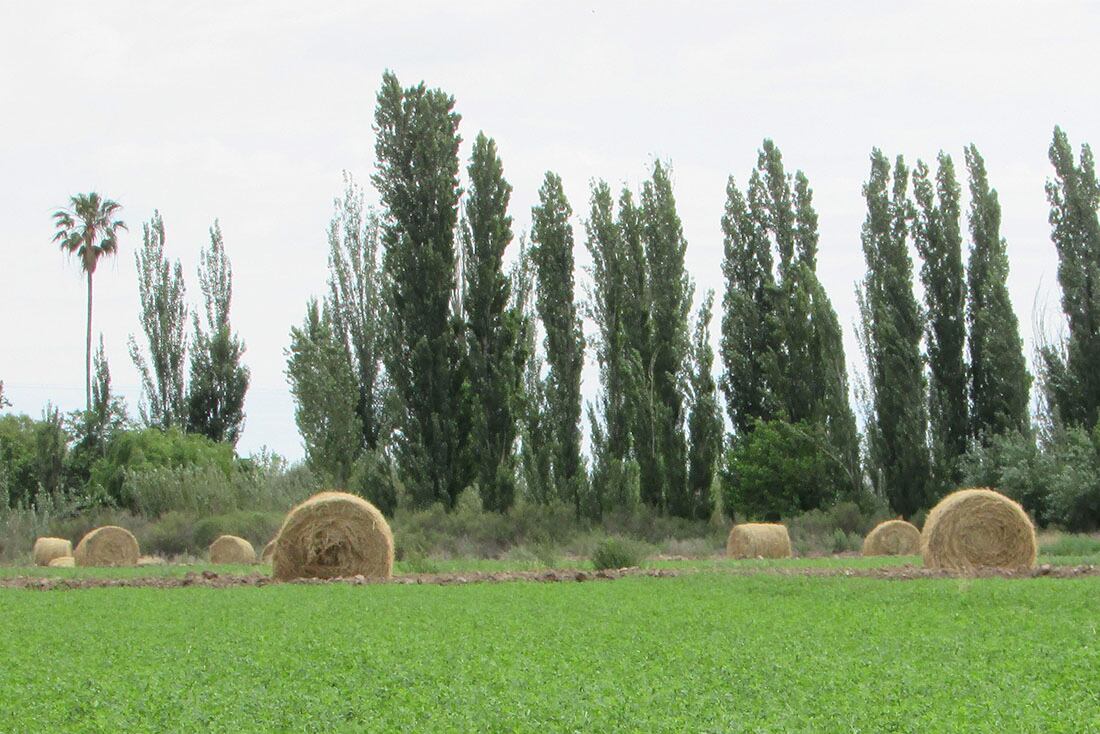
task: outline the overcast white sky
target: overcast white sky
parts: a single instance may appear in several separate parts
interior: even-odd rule
[[[561,2],[366,3],[236,2],[14,2],[0,1],[0,376],[16,410],[37,416],[48,399],[68,410],[83,405],[84,294],[79,267],[53,246],[50,214],[74,193],[95,190],[122,202],[130,233],[95,277],[94,330],[103,333],[114,380],[136,412],[139,382],[126,350],[127,335],[139,332],[133,253],[154,207],[164,215],[169,253],[183,262],[193,303],[199,294],[195,269],[212,221],[219,217],[236,278],[232,319],[247,344],[252,380],[241,452],[267,447],[294,459],[302,454],[284,374],[288,329],[302,319],[305,301],[325,287],[326,227],[346,168],[365,185],[373,168],[372,110],[382,71],[390,67],[406,85],[424,80],[453,94],[462,115],[463,165],[478,129],[496,138],[511,184],[515,231],[527,230],[542,175],[550,167],[562,175],[575,212],[579,263],[584,263],[582,219],[591,178],[638,185],[654,156],[671,161],[696,292],[721,288],[721,217],[728,174],[744,183],[764,136],[776,140],[791,171],[801,167],[811,179],[821,222],[820,273],[846,329],[850,369],[860,362],[851,328],[855,314],[854,284],[864,269],[859,237],[870,148],[930,160],[943,148],[963,171],[962,146],[977,143],[1000,195],[1012,269],[1010,287],[1030,353],[1034,301],[1057,303],[1056,265],[1043,186],[1051,170],[1046,155],[1054,124],[1063,125],[1073,143],[1100,142],[1100,105],[1096,57],[1100,4],[1047,2],[931,3],[847,2],[731,3]],[[585,393],[596,391],[595,371],[587,370]]]

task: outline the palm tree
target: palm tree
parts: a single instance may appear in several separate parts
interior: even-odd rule
[[[59,243],[62,250],[80,258],[82,270],[87,274],[86,389],[86,410],[91,411],[92,312],[93,297],[92,278],[100,258],[117,252],[117,232],[127,229],[125,223],[114,218],[122,206],[111,199],[102,199],[96,192],[71,196],[69,208],[58,210],[53,215],[57,231],[52,241]]]

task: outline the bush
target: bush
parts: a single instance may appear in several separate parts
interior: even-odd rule
[[[1050,457],[1041,452],[1033,437],[1022,433],[1012,433],[996,436],[986,445],[974,444],[962,458],[963,485],[969,487],[990,487],[1021,503],[1025,510],[1043,524],[1049,521],[1048,502],[1050,491]]]
[[[167,557],[186,554],[197,555],[194,540],[194,528],[197,520],[193,515],[177,511],[172,511],[163,515],[142,534],[138,536],[139,544],[144,554],[158,555]]]
[[[783,421],[757,421],[752,432],[738,440],[728,454],[723,476],[724,506],[741,516],[757,519],[776,519],[817,508],[836,497],[845,483],[838,467],[821,448],[828,440],[819,427],[802,422],[793,424]]]
[[[1100,424],[1090,434],[1081,429],[1071,428],[1060,432],[1050,450],[1051,460],[1048,505],[1050,519],[1070,530],[1081,531],[1093,530],[1100,526]]]
[[[106,448],[105,456],[93,463],[89,483],[101,487],[115,504],[135,510],[139,499],[126,493],[136,485],[126,486],[127,475],[140,474],[156,469],[196,469],[215,468],[228,478],[234,469],[234,454],[232,446],[214,442],[202,435],[184,433],[176,429],[165,431],[153,428],[116,433]]]
[[[616,536],[612,536],[604,539],[598,543],[592,555],[593,566],[598,570],[637,567],[647,557],[649,548],[644,544],[632,539]]]

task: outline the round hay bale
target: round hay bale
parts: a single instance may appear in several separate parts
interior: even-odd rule
[[[33,559],[36,566],[48,566],[52,560],[62,557],[73,556],[73,550],[70,540],[52,537],[40,537],[36,539],[33,548]]]
[[[53,559],[48,563],[48,567],[53,567],[70,568],[75,566],[75,558],[71,556],[61,556]]]
[[[220,535],[209,547],[209,559],[211,563],[220,564],[251,564],[256,562],[255,550],[249,541],[239,537],[230,535]]]
[[[277,536],[267,543],[262,551],[261,558],[262,562],[266,563],[271,562],[275,549],[278,538]]]
[[[104,526],[88,532],[80,541],[74,553],[76,565],[81,566],[136,566],[140,553],[137,539],[127,530],[117,526]]]
[[[381,512],[366,500],[348,493],[329,491],[315,495],[291,510],[278,533],[273,556],[273,576],[280,581],[301,578],[330,578],[360,575],[377,578],[391,577],[394,558],[394,544],[391,529]]]
[[[1026,513],[1018,503],[991,489],[964,489],[950,494],[939,502],[928,515],[921,537],[921,551],[925,565],[930,568],[964,570],[976,567],[1019,568],[1034,566],[1037,555],[1037,544],[1034,526]]]
[[[914,555],[920,552],[920,531],[912,524],[900,519],[884,521],[873,528],[864,541],[862,552],[862,556],[883,556]]]
[[[734,558],[786,558],[792,555],[790,540],[787,528],[783,524],[760,523],[747,523],[734,526],[730,532],[727,543],[727,556]]]

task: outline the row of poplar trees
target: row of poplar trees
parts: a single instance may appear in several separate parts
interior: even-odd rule
[[[865,451],[851,406],[842,327],[816,274],[818,233],[811,186],[803,173],[787,174],[778,147],[766,140],[742,190],[731,176],[725,208],[720,379],[716,379],[710,327],[716,297],[707,292],[692,315],[695,292],[684,263],[686,247],[667,166],[657,161],[638,192],[592,181],[583,224],[591,264],[581,294],[575,280],[573,210],[557,174],[548,171],[510,269],[504,257],[516,238],[508,211],[511,192],[494,140],[478,134],[460,187],[459,122],[452,97],[422,84],[407,89],[389,72],[377,96],[374,186],[381,202],[379,213],[365,206],[363,193],[350,178],[329,229],[329,292],[308,305],[303,325],[292,329],[287,370],[309,464],[328,480],[368,496],[389,513],[399,502],[453,506],[462,490],[475,486],[486,509],[505,512],[522,496],[533,502],[565,501],[583,518],[642,503],[675,516],[701,519],[713,513],[720,483],[727,511],[758,515],[796,511],[875,491],[906,516],[926,506],[959,477],[959,458],[971,441],[1028,427],[1029,377],[1006,286],[1007,260],[999,229],[1000,209],[976,148],[967,149],[971,193],[969,270],[963,267],[958,187],[950,157],[941,154],[935,175],[921,162],[912,173],[875,150],[865,193],[869,210],[862,237],[869,270],[859,289],[861,343],[867,358]],[[722,457],[750,444],[764,426],[779,427],[827,467],[823,484],[777,505],[736,489],[773,474]],[[595,354],[602,389],[587,409],[591,450],[583,453],[581,375],[587,349]],[[1078,376],[1082,359],[1074,347],[1050,350],[1051,374]],[[925,305],[914,298],[910,243],[922,256]],[[1067,377],[1058,383],[1077,390],[1083,379]],[[596,326],[586,339],[585,319]]]

